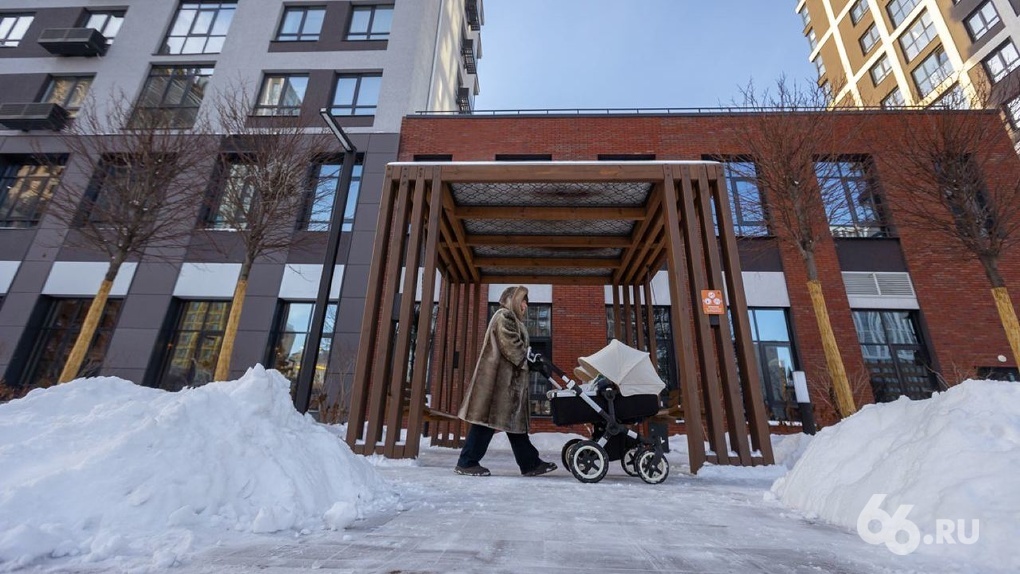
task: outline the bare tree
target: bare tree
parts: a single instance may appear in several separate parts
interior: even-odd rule
[[[888,198],[895,209],[900,227],[912,226],[946,241],[930,243],[930,248],[968,257],[979,262],[990,285],[993,299],[1015,360],[1020,365],[1020,326],[1000,266],[1003,257],[1017,246],[1020,227],[1020,161],[1007,142],[1007,135],[998,115],[990,111],[952,111],[967,109],[971,102],[961,93],[947,95],[940,103],[940,109],[902,112],[898,126],[886,140],[886,161],[895,166],[889,173],[897,191]],[[987,97],[979,96],[978,101],[988,101]]]
[[[805,267],[813,310],[821,336],[827,371],[836,400],[836,409],[842,418],[856,412],[856,405],[830,322],[816,261],[816,247],[831,231],[853,235],[872,233],[872,228],[865,226],[854,210],[859,207],[849,203],[846,191],[841,186],[820,184],[828,174],[815,171],[825,164],[839,170],[839,162],[817,163],[821,159],[836,159],[833,154],[844,150],[845,134],[852,133],[853,116],[827,111],[829,93],[822,88],[801,88],[781,77],[772,90],[757,91],[752,83],[742,90],[742,106],[748,112],[735,126],[738,136],[753,163],[737,164],[753,166],[753,176],[762,184],[764,197],[758,199],[778,240],[794,247]]]
[[[302,128],[295,117],[255,117],[252,94],[245,83],[238,81],[214,102],[222,130],[226,135],[226,146],[218,158],[219,171],[222,175],[218,196],[209,204],[210,222],[214,228],[231,230],[242,246],[242,262],[214,375],[215,381],[227,378],[252,265],[260,258],[289,249],[300,239],[294,232],[300,215],[318,200],[319,189],[311,181],[311,167],[336,149],[336,141],[322,131]],[[345,206],[332,206],[341,209]]]
[[[91,303],[83,325],[58,380],[63,383],[79,376],[113,284],[125,262],[132,258],[159,257],[148,248],[180,245],[189,237],[196,215],[196,206],[203,196],[210,147],[204,121],[199,117],[193,129],[183,132],[177,129],[170,113],[133,113],[131,103],[123,93],[116,93],[101,108],[92,98],[83,107],[71,126],[57,137],[71,157],[91,178],[64,178],[48,209],[49,213],[70,229],[65,244],[100,252],[108,258],[108,267],[97,293]]]

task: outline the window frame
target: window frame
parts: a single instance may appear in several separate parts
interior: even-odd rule
[[[61,179],[65,165],[60,163],[58,173],[37,173],[41,170],[48,171],[57,162],[45,161],[41,162],[25,156],[2,156],[0,160],[0,229],[32,228],[38,226]],[[11,217],[19,211],[26,213],[24,217]],[[17,191],[17,197],[11,200],[12,189]],[[28,173],[19,173],[25,168],[31,168]],[[31,207],[27,209],[23,205],[27,203]]]
[[[883,109],[894,109],[899,107],[903,107],[907,104],[905,98],[901,89],[897,86],[888,94],[882,99],[880,104]],[[896,102],[892,102],[895,98]]]
[[[898,28],[909,19],[910,14],[921,4],[921,0],[892,0],[886,7],[886,11],[893,26],[892,27],[894,30]]]
[[[289,340],[292,349],[303,349],[311,332],[312,319],[315,313],[315,301],[279,299],[265,359],[266,364],[279,371],[291,382],[292,386],[297,384],[302,361],[291,362],[289,358],[297,354],[282,355],[283,345]],[[322,388],[331,353],[339,304],[338,300],[328,300],[324,324],[317,356],[317,368],[313,380],[313,388]],[[297,327],[292,328],[288,321],[292,318],[295,306],[307,307],[308,323],[301,328]]]
[[[100,9],[96,10],[86,9],[82,19],[81,27],[90,28],[97,30],[107,39],[107,45],[112,45],[116,36],[123,24],[123,21],[126,15],[126,10],[106,10]],[[104,18],[103,22],[99,27],[88,25],[96,17]],[[110,33],[111,24],[115,25],[115,29]]]
[[[315,42],[320,40],[322,32],[322,28],[325,18],[326,6],[322,5],[289,5],[284,7],[276,33],[274,36],[274,41],[279,42]],[[300,19],[295,33],[285,33],[284,28],[289,14],[297,14],[300,13]],[[306,31],[306,26],[309,21],[308,17],[310,12],[321,12],[322,15],[318,23],[318,28],[314,33]]]
[[[976,42],[989,33],[991,29],[1002,21],[997,9],[991,0],[987,0],[973,10],[964,20],[964,25],[972,41]],[[993,18],[986,18],[985,8],[990,8]],[[980,16],[981,28],[975,28],[974,23]]]
[[[371,73],[339,73],[335,76],[333,92],[329,109],[332,115],[340,117],[371,117],[375,115],[378,108],[378,102],[381,91],[382,72],[373,72]],[[378,82],[374,102],[370,105],[360,103],[362,95],[363,81],[367,78],[377,78]],[[341,81],[352,79],[356,81],[350,102],[346,102],[341,105],[337,103],[337,98],[340,94]],[[362,110],[370,110],[372,113],[358,113]]]
[[[344,36],[345,41],[359,42],[368,41],[385,41],[389,39],[392,27],[392,21],[394,9],[394,5],[390,4],[374,4],[370,5],[352,5],[349,19]],[[358,13],[364,13],[365,11],[369,13],[364,33],[351,31]],[[376,20],[379,10],[389,11],[389,17],[385,31],[375,31]]]
[[[869,370],[869,378],[873,393],[876,402],[887,402],[903,396],[913,399],[929,398],[931,393],[939,388],[931,367],[931,355],[921,327],[921,319],[919,310],[903,309],[873,309],[855,308],[850,310],[865,367]],[[911,386],[905,382],[905,377],[901,369],[897,351],[917,351],[928,369],[927,378],[929,388],[912,395],[908,390]],[[864,347],[884,347],[889,353],[889,363],[895,370],[899,394],[892,396],[884,392],[880,392],[875,379],[882,374],[873,369],[873,361],[869,359],[869,352]],[[911,327],[911,331],[914,339],[914,343],[891,342],[888,318],[893,314],[904,314]],[[881,330],[882,342],[870,341],[866,338],[862,342],[862,335],[860,327],[865,321],[860,318],[866,314],[877,314]],[[889,382],[881,382],[882,387],[888,386]],[[872,328],[867,332],[875,332]]]
[[[870,158],[854,157],[833,157],[816,159],[814,170],[825,208],[826,217],[830,232],[834,238],[883,238],[889,236],[888,226],[877,187]],[[835,166],[835,171],[819,172],[823,165]],[[875,218],[870,220],[864,217],[869,209]],[[854,174],[845,170],[846,165],[856,168]],[[858,193],[854,196],[860,186],[865,188],[864,194]],[[832,204],[829,200],[839,200],[839,205]],[[867,199],[867,203],[862,203],[861,198]],[[832,219],[839,217],[838,222]]]
[[[171,65],[152,65],[134,107],[129,125],[137,128],[140,122],[142,127],[146,127],[144,123],[137,119],[139,113],[161,113],[168,120],[161,125],[167,129],[190,129],[196,120],[205,94],[205,88],[214,73],[213,65],[185,65],[181,66]],[[182,80],[186,83],[187,89],[181,89],[180,101],[173,103],[166,100],[175,84],[179,85]],[[155,104],[147,103],[151,91],[159,90],[158,100]],[[186,105],[190,100],[197,100],[198,105]],[[193,97],[197,85],[199,96]],[[157,88],[162,83],[162,89]]]
[[[874,86],[878,86],[883,81],[892,73],[892,65],[889,63],[888,54],[882,54],[869,69],[868,72]],[[881,77],[877,74],[881,72]]]
[[[866,55],[871,52],[874,48],[880,44],[881,37],[878,29],[876,23],[871,23],[862,35],[859,37],[858,41],[862,51],[862,54]]]
[[[222,48],[229,31],[238,4],[237,0],[181,0],[168,28],[158,51],[158,55],[191,55],[218,54],[222,52]],[[213,12],[205,32],[195,33],[196,26],[203,23],[201,14]],[[188,48],[191,39],[203,39],[199,50]],[[190,21],[181,20],[184,11],[193,11]],[[187,30],[184,34],[176,33],[180,24],[185,23]],[[179,48],[172,47],[172,39],[181,39]],[[219,30],[220,22],[227,13],[227,22]]]
[[[11,12],[9,13],[0,13],[0,48],[14,48],[19,47],[29,29],[34,21],[35,13],[31,12]],[[12,20],[10,27],[5,29],[5,23],[8,19]],[[26,19],[23,27],[18,28],[23,19]]]
[[[860,23],[866,13],[870,11],[870,3],[866,0],[855,0],[854,4],[851,7],[849,13],[852,24],[856,25]]]
[[[256,103],[252,111],[254,116],[288,117],[296,117],[301,115],[309,80],[309,73],[267,73],[263,75],[263,79]],[[289,89],[297,93],[292,80],[303,79],[303,86],[301,86],[297,106],[282,106]],[[282,80],[283,83],[277,94],[275,103],[269,103],[264,101],[271,89],[270,83],[274,80]]]
[[[57,384],[60,373],[80,333],[86,314],[94,298],[47,297],[43,304],[47,305],[44,318],[37,332],[30,356],[25,365],[25,373],[20,385],[25,388],[44,388]],[[86,360],[77,376],[95,376],[99,374],[123,308],[124,297],[109,297],[86,352]],[[87,361],[99,358],[98,364],[89,365]],[[68,319],[64,324],[57,324],[61,316]],[[48,384],[42,383],[41,378],[51,378]],[[55,343],[56,349],[51,348]]]
[[[911,76],[922,99],[933,93],[945,81],[952,76],[954,70],[950,61],[943,47],[940,46],[921,61],[911,72]],[[931,68],[923,79],[918,77],[918,73],[926,68],[930,62],[936,62],[935,66]]]
[[[762,187],[757,175],[757,167],[754,161],[749,158],[731,158],[722,160],[724,177],[728,191],[734,234],[738,237],[767,237],[771,236],[766,206],[762,192]],[[741,192],[741,183],[751,184],[757,193],[757,198],[750,198]],[[756,203],[760,212],[761,220],[751,220],[746,217],[748,211],[754,211],[748,206]]]
[[[231,305],[231,301],[222,299],[181,299],[175,298],[173,311],[175,314],[166,333],[166,341],[164,355],[158,372],[155,387],[176,392],[186,386],[198,386],[212,381],[216,363],[219,357]],[[175,366],[178,351],[182,344],[181,333],[194,333],[193,342],[188,345],[190,351],[184,359],[191,362],[183,371],[183,377],[178,374],[174,381],[169,378],[175,375],[169,371]],[[185,325],[189,320],[189,311],[194,304],[201,309],[202,317],[197,329],[184,329]],[[219,340],[214,346],[215,350],[208,357],[200,357],[207,349],[204,343],[211,338]],[[215,312],[221,317],[221,323],[211,325],[218,328],[209,328],[210,311],[215,307],[219,310]],[[203,374],[209,379],[196,385],[195,378],[198,374],[199,358],[203,361]]]
[[[924,10],[903,32],[900,36],[898,41],[908,64],[914,60],[928,46],[938,37],[938,33],[936,29],[929,10]]]
[[[342,169],[342,158],[336,158],[330,157],[314,164],[311,168],[304,209],[298,224],[298,231],[328,232],[334,206],[334,200],[339,186]],[[349,188],[341,231],[346,232],[352,231],[357,210],[357,206],[364,169],[364,155],[359,153],[356,157]],[[322,168],[327,165],[337,165],[336,176],[331,175],[326,177],[322,176]],[[320,187],[324,181],[334,182],[332,193],[323,193]],[[316,218],[317,213],[325,213],[325,219]],[[328,196],[328,209],[324,206]]]
[[[44,102],[57,104],[67,112],[69,117],[75,117],[81,106],[87,98],[91,85],[95,78],[95,74],[89,75],[82,74],[80,75],[51,75],[48,82],[41,101]],[[58,101],[54,101],[54,95],[56,91],[58,83],[62,81],[72,81],[71,86],[66,92],[65,96]],[[84,84],[85,86],[84,91],[75,105],[70,105],[72,104],[79,87]]]
[[[1011,39],[1007,39],[988,54],[982,61],[982,66],[994,85],[1004,79],[1020,66],[1020,52]],[[996,60],[1002,67],[997,74],[990,63]],[[1011,49],[1013,56],[1011,60],[1007,61],[1004,52]]]

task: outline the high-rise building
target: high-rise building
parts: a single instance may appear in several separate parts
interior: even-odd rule
[[[1020,141],[1020,29],[1020,0],[798,0],[796,8],[804,22],[804,33],[810,44],[810,58],[818,70],[819,83],[831,90],[834,103],[855,106],[929,106],[949,98],[956,104],[967,102],[1000,107],[1010,125],[1015,141]]]
[[[469,111],[478,90],[477,68],[481,50],[482,0],[408,0],[291,2],[282,0],[188,0],[103,2],[99,0],[9,0],[0,5],[0,351],[0,374],[8,387],[22,390],[55,382],[109,261],[100,254],[71,247],[66,238],[75,233],[46,209],[68,178],[87,183],[96,174],[80,172],[57,136],[89,97],[102,109],[120,93],[135,109],[171,115],[184,136],[200,114],[216,115],[215,98],[240,82],[249,85],[255,114],[305,128],[309,134],[329,132],[319,113],[326,108],[357,146],[358,156],[346,209],[339,263],[346,271],[336,281],[319,363],[324,366],[332,338],[359,330],[380,189],[387,163],[397,158],[401,118],[420,110]],[[130,260],[120,271],[88,356],[86,374],[103,373],[170,390],[208,381],[217,356],[240,263],[236,253],[216,253],[208,248],[209,235],[232,233],[209,224],[196,204],[194,230],[187,245],[159,260]],[[236,372],[260,361],[295,377],[321,272],[333,192],[309,202],[304,214],[282,224],[308,239],[306,246],[259,259],[253,269],[232,360]],[[335,156],[308,166],[309,186],[338,192],[340,166]],[[66,155],[66,170],[37,161],[37,149]],[[208,194],[222,193],[223,184],[210,174]]]

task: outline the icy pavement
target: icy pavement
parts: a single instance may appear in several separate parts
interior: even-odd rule
[[[379,471],[402,494],[401,512],[356,523],[345,531],[316,533],[300,537],[265,536],[262,543],[240,546],[221,546],[193,556],[185,566],[171,569],[179,574],[260,572],[283,573],[309,569],[330,572],[487,572],[613,573],[628,572],[715,573],[730,572],[807,573],[974,572],[973,567],[919,555],[896,556],[883,547],[865,544],[856,533],[806,519],[765,498],[772,481],[783,471],[777,468],[746,469],[742,472],[706,472],[697,477],[685,473],[680,453],[674,451],[671,475],[664,483],[653,487],[626,475],[615,461],[607,477],[598,484],[581,484],[561,468],[548,476],[521,478],[509,451],[492,450],[483,462],[494,472],[492,477],[463,477],[452,472],[457,452],[450,449],[426,448],[416,466],[380,466]],[[559,454],[544,449],[543,458],[559,461]]]

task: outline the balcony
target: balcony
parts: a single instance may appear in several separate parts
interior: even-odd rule
[[[477,63],[474,40],[470,39],[462,39],[461,53],[465,69],[469,74],[477,74]]]
[[[68,112],[58,104],[50,103],[11,103],[9,104],[0,104],[0,124],[9,129],[28,131],[33,130],[47,130],[60,131],[67,123],[69,116]]]
[[[481,0],[465,0],[465,14],[468,25],[472,31],[477,31],[481,30],[482,20],[480,5]]]
[[[43,30],[39,36],[38,43],[49,52],[54,55],[88,57],[105,55],[108,47],[108,42],[104,35],[94,28],[49,28]]]
[[[469,87],[459,87],[456,96],[456,102],[459,112],[467,114],[472,111],[471,90]]]

